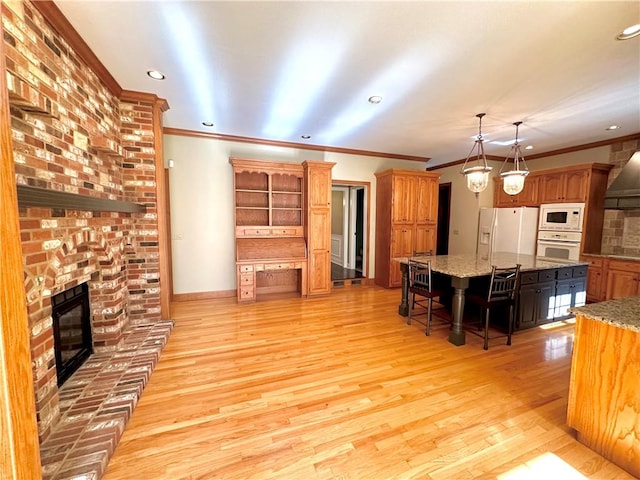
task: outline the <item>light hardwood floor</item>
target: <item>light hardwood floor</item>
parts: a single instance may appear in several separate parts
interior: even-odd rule
[[[420,325],[407,326],[397,313],[400,291],[363,286],[337,290],[323,299],[287,299],[238,306],[233,298],[171,304],[176,326],[108,468],[105,480],[157,479],[443,479],[496,478],[509,480],[571,478],[630,479],[629,475],[580,444],[565,424],[573,327],[569,325],[547,330],[535,329],[515,334],[511,348],[496,339],[485,352],[480,338],[467,334],[467,346],[456,347],[447,342],[447,327],[434,329],[428,338]]]

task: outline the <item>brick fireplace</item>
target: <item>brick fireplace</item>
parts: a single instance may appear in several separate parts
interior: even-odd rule
[[[96,72],[86,60],[86,52],[78,53],[41,13],[41,7],[29,1],[1,2],[3,35],[18,199],[26,297],[31,344],[31,354],[38,428],[41,445],[48,439],[60,424],[68,397],[62,402],[57,383],[52,322],[52,296],[86,282],[88,286],[94,354],[103,361],[123,350],[132,349],[131,338],[150,336],[139,332],[161,322],[160,239],[158,184],[164,173],[156,167],[161,164],[161,117],[167,103],[152,94],[122,91],[108,74]]]

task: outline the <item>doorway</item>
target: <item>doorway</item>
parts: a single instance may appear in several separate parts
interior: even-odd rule
[[[335,180],[332,186],[332,211],[331,246],[332,281],[366,278],[367,272],[368,246],[368,220],[369,186],[368,182],[343,182]]]
[[[439,186],[437,230],[436,253],[438,255],[448,255],[449,232],[450,228],[451,187],[451,183],[441,183]]]

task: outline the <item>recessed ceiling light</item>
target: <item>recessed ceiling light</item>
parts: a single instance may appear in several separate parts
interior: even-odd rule
[[[534,148],[533,145],[529,145],[525,147],[525,150],[532,150]]]
[[[202,125],[206,127],[213,127],[214,125],[214,123],[212,122],[202,122]]]
[[[619,40],[626,40],[637,36],[640,35],[640,24],[636,24],[626,28],[619,34],[615,37]]]
[[[305,139],[310,139],[311,137],[311,135],[301,135],[301,138],[307,140]]]
[[[605,129],[608,131],[616,130],[620,128],[618,125],[611,125]]]
[[[382,97],[380,96],[372,96],[368,98],[368,101],[373,104],[377,104],[381,102],[382,101]]]
[[[156,70],[149,70],[148,72],[147,70],[147,75],[152,78],[156,80],[161,80],[165,79],[165,75],[162,73]]]

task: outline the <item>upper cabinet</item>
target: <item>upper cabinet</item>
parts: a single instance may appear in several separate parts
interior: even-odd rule
[[[413,224],[415,220],[416,198],[415,199],[416,191],[415,193],[416,178],[410,174],[399,174],[393,176],[391,180],[393,192],[395,192],[392,205],[392,222],[396,223]]]
[[[299,164],[276,162],[267,162],[238,159],[231,159],[234,172],[235,213],[236,237],[293,236],[303,236],[303,167]]]
[[[494,207],[510,207],[531,206],[535,206],[539,204],[538,198],[539,182],[540,176],[531,173],[526,177],[523,191],[516,195],[510,195],[505,192],[503,188],[503,179],[500,177],[494,177]]]
[[[494,207],[533,206],[550,203],[585,203],[583,231],[589,233],[583,236],[581,247],[581,253],[600,253],[604,216],[604,197],[607,185],[608,174],[613,165],[593,163],[536,171],[529,174],[525,180],[525,187],[520,194],[513,196],[507,195],[502,189],[502,181],[499,177],[494,179]]]
[[[546,174],[542,176],[542,180],[539,191],[539,197],[540,203],[579,202],[583,202],[587,201],[588,190],[591,171],[587,168],[578,168],[572,169],[568,168],[565,170]]]

